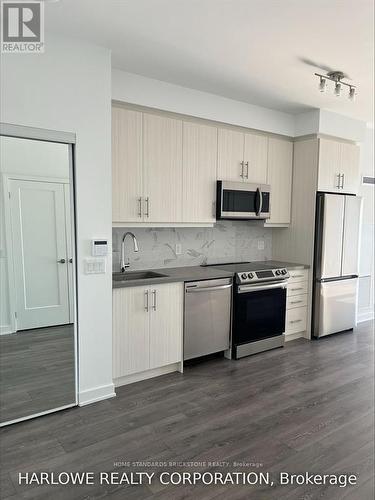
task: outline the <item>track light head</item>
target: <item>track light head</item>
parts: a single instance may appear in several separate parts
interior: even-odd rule
[[[320,77],[319,89],[322,93],[326,91],[327,83],[326,84],[326,79],[322,77]]]
[[[349,96],[348,96],[351,101],[355,101],[356,91],[355,87],[350,87],[349,94]]]
[[[341,83],[337,82],[336,82],[334,90],[334,93],[338,98],[341,94]]]

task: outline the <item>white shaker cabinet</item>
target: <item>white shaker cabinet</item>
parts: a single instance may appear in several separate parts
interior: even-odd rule
[[[271,184],[271,217],[266,221],[265,226],[268,224],[279,224],[286,225],[290,223],[291,217],[291,201],[292,181],[293,159],[293,143],[289,141],[275,138],[269,138],[268,147],[268,167],[267,184]]]
[[[172,118],[155,114],[143,113],[143,154],[144,176],[144,212],[145,222],[180,222],[182,218],[182,121]]]
[[[183,283],[170,283],[142,286],[118,288],[113,290],[113,377],[117,386],[137,380],[137,375],[139,380],[157,375],[153,370],[171,367],[169,371],[176,371],[175,363],[182,363],[183,307]]]
[[[267,150],[268,146],[268,137],[251,133],[244,133],[244,179],[246,182],[266,184],[267,180],[267,158],[268,154]]]
[[[239,130],[219,128],[218,133],[218,179],[220,180],[256,183],[265,183],[267,176],[267,148],[268,140],[267,136],[253,133],[245,133]]]
[[[212,126],[190,122],[183,122],[183,222],[201,223],[204,222],[214,223],[216,219],[215,214],[214,205],[216,194],[217,152],[217,128]]]
[[[359,186],[359,148],[356,144],[341,142],[337,140],[324,138],[319,138],[319,145],[318,172],[318,191],[345,193],[357,193]]]
[[[120,222],[124,221],[133,222],[143,221],[142,213],[141,200],[143,191],[142,166],[142,113],[140,112],[119,107],[112,107],[112,194],[113,222]]]

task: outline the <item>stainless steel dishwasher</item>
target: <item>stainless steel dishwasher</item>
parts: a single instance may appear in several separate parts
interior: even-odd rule
[[[231,319],[232,279],[230,278],[208,280],[191,282],[185,283],[184,336],[184,360],[186,360],[222,351],[229,349],[230,343]]]

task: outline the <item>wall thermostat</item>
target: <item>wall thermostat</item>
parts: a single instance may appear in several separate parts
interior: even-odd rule
[[[93,239],[92,242],[92,256],[98,257],[99,256],[104,256],[108,255],[108,240],[104,239]]]

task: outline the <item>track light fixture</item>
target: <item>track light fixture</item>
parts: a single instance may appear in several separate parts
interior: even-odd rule
[[[318,73],[314,74],[319,77],[320,81],[319,82],[319,89],[322,93],[326,91],[327,87],[327,79],[335,83],[334,88],[334,93],[337,97],[341,96],[342,90],[342,86],[349,87],[349,92],[348,97],[351,101],[355,101],[356,91],[356,87],[350,84],[343,81],[343,77],[344,78],[348,77],[342,72],[338,71],[333,71],[335,72],[330,72],[325,75],[322,75]]]

